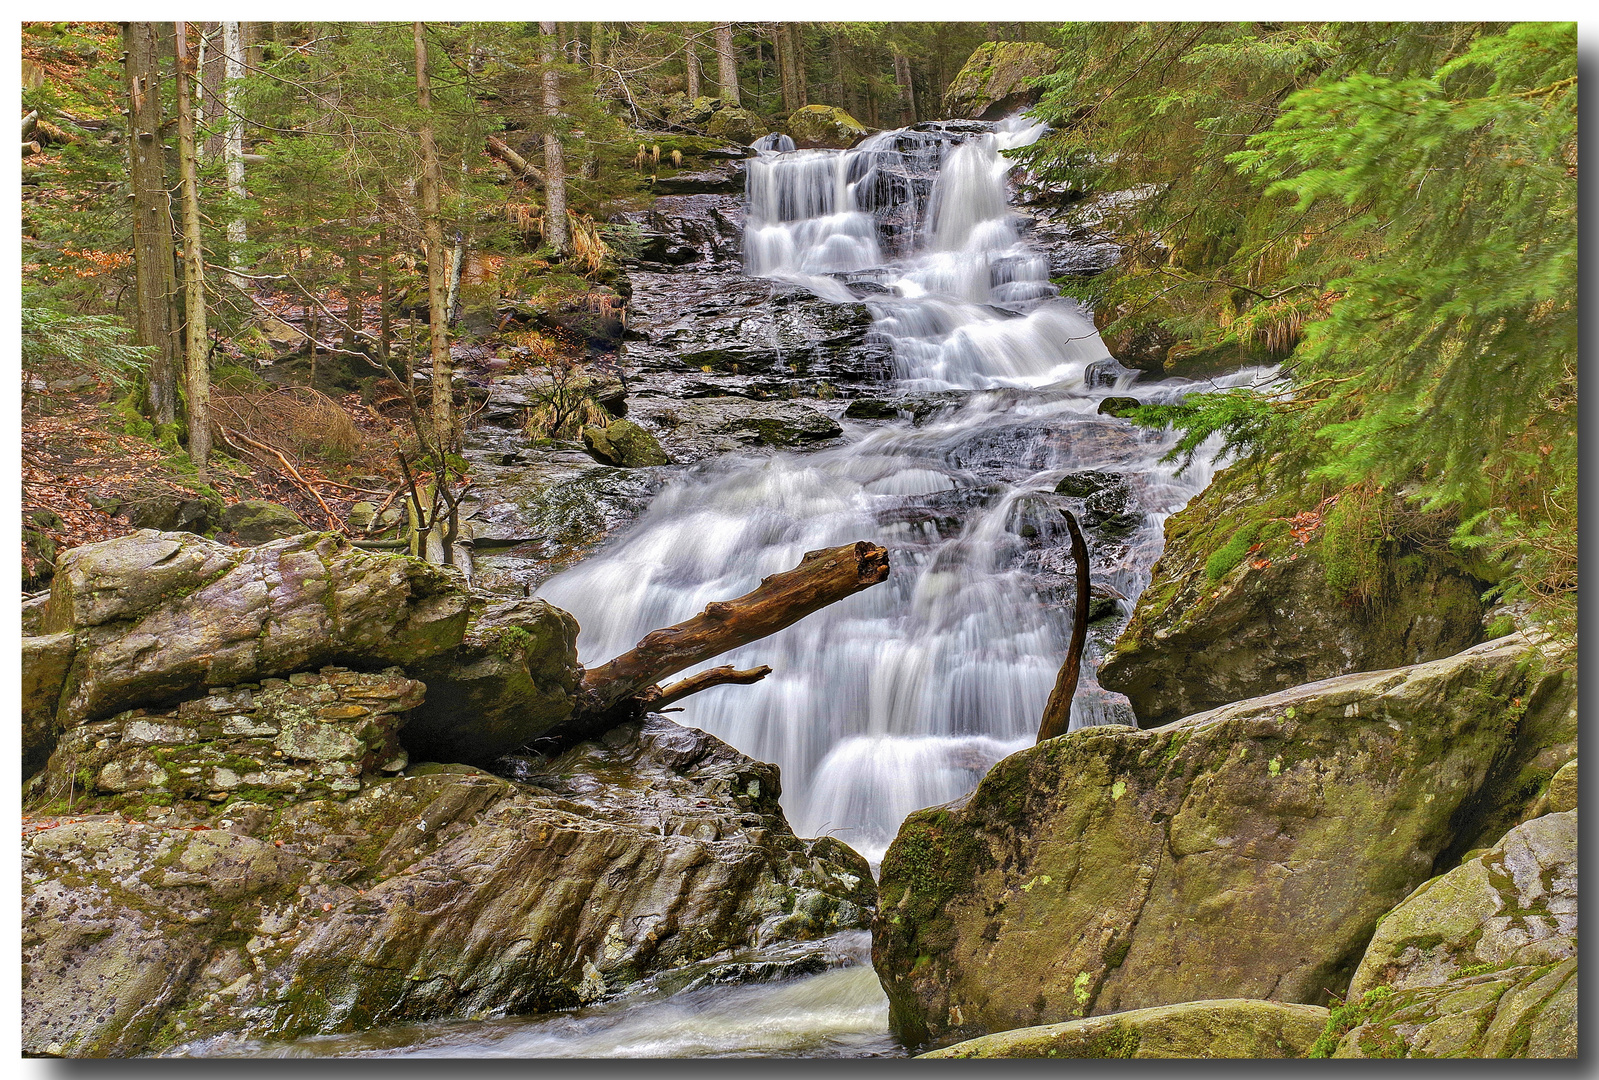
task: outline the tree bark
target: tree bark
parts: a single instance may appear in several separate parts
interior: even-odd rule
[[[556,69],[555,22],[541,22],[539,27],[544,40],[543,57],[542,94],[546,128],[543,138],[545,161],[545,239],[557,254],[564,256],[570,247],[566,216],[566,205],[564,153],[556,127],[560,115],[559,74]]]
[[[754,669],[738,670],[729,665],[725,665],[695,674],[661,689],[658,696],[648,696],[645,700],[646,707],[654,711],[658,711],[679,700],[714,686],[732,684],[748,685],[763,680],[772,670],[770,666],[764,665]]]
[[[145,412],[158,427],[175,424],[177,413],[177,377],[169,285],[172,261],[172,228],[160,131],[162,123],[157,25],[150,22],[122,23],[129,102],[129,167],[133,199],[138,341],[153,348],[147,379]]]
[[[246,24],[238,22],[223,22],[221,26],[224,63],[222,90],[223,121],[226,127],[223,149],[227,188],[230,198],[241,201],[247,197],[245,182],[245,156],[243,152],[243,123],[235,112],[239,82],[244,78],[245,37],[241,30]],[[246,222],[242,212],[236,211],[228,223],[229,265],[236,268],[243,265],[242,248],[248,239]],[[241,290],[248,287],[247,279],[234,274],[231,278],[232,284]]]
[[[766,577],[756,589],[734,600],[710,603],[700,615],[674,626],[650,632],[633,650],[587,672],[582,686],[589,699],[585,712],[602,713],[673,674],[745,644],[770,635],[816,611],[886,579],[890,570],[885,547],[864,541],[808,553],[796,568]]]
[[[200,91],[197,104],[196,125],[206,133],[201,152],[203,159],[213,160],[224,152],[228,116],[223,101],[223,87],[226,76],[226,52],[225,35],[219,22],[204,22],[196,60],[199,75]]]
[[[795,98],[797,102],[796,109],[808,105],[808,89],[805,68],[804,24],[796,22],[787,24],[787,29],[789,40],[789,52]]]
[[[1071,707],[1079,679],[1082,652],[1086,638],[1089,604],[1089,560],[1085,541],[1076,518],[1070,511],[1062,509],[1071,537],[1071,549],[1076,568],[1076,592],[1073,627],[1066,657],[1046,706],[1036,740],[1040,742],[1068,732]]]
[[[916,122],[916,108],[909,59],[896,51],[893,58],[896,83],[899,89],[899,121],[902,126],[910,126]]]
[[[687,33],[684,40],[684,59],[687,97],[692,101],[701,96],[701,72],[698,55],[692,34]]]
[[[512,150],[504,141],[489,135],[486,140],[490,153],[498,157],[522,176],[540,184],[544,184],[544,173]]]
[[[444,242],[441,203],[442,173],[434,138],[428,58],[423,24],[417,21],[413,25],[418,103],[422,116],[419,133],[423,155],[421,192],[425,255],[427,263],[432,371],[431,388],[433,431],[437,452],[442,455],[456,450],[453,402],[453,374],[449,348],[446,299],[449,254]]]
[[[208,479],[208,460],[211,442],[209,398],[210,394],[206,295],[197,181],[197,144],[193,112],[190,58],[186,37],[186,23],[175,23],[176,83],[181,194],[185,301],[185,346],[189,457],[202,484]]]
[[[734,52],[731,23],[718,23],[715,27],[715,43],[718,60],[718,81],[719,95],[725,103],[734,106],[740,106],[737,66]]]

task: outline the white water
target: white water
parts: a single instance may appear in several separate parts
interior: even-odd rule
[[[891,288],[870,298],[875,330],[892,344],[902,390],[1052,388],[1046,395],[985,394],[925,425],[846,425],[847,445],[827,451],[726,462],[683,477],[660,495],[621,543],[546,583],[539,594],[577,615],[580,658],[592,665],[628,650],[649,630],[689,618],[710,601],[737,597],[814,549],[870,538],[890,547],[890,580],[712,663],[775,669],[756,687],[720,687],[685,700],[680,720],[782,768],[785,811],[801,836],[832,832],[876,862],[908,812],[963,795],[997,759],[1030,744],[1064,652],[1070,616],[1040,598],[1036,579],[1020,567],[1028,530],[1051,537],[1062,532],[1047,494],[1068,471],[1102,467],[1134,475],[1146,519],[1130,540],[1096,559],[1095,577],[1132,599],[1142,589],[1159,547],[1159,522],[1208,482],[1209,468],[1195,466],[1179,480],[1156,462],[1169,443],[1157,434],[1125,432],[1107,444],[1097,403],[1111,390],[1087,391],[1083,368],[1108,354],[1086,315],[1047,282],[1047,261],[1025,245],[1007,208],[1003,149],[1036,139],[1040,129],[1013,120],[961,143],[935,133],[883,132],[850,151],[767,152],[750,161],[745,253],[747,272],[800,281],[825,298],[854,302],[839,273]],[[1009,440],[1001,454],[1012,475],[967,509],[958,535],[943,536],[918,508],[930,495],[994,485],[992,460],[963,468],[973,441],[997,432]],[[1104,699],[1087,670],[1072,726],[1105,722]],[[911,185],[889,186],[882,175],[937,173],[923,209]]]

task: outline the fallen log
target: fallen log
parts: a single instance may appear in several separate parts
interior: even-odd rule
[[[637,697],[668,676],[743,645],[778,632],[814,612],[886,579],[890,570],[885,547],[862,541],[806,554],[796,568],[766,577],[756,589],[731,601],[709,603],[701,614],[674,626],[652,631],[631,651],[586,672],[583,683],[586,713],[604,714],[626,699]],[[688,679],[661,693],[663,698],[694,680]]]
[[[1070,533],[1072,554],[1076,565],[1076,595],[1073,627],[1066,657],[1047,703],[1035,743],[1066,733],[1069,728],[1071,704],[1079,681],[1081,658],[1086,638],[1089,606],[1089,560],[1085,541],[1076,518],[1069,510],[1061,509]]]
[[[490,153],[498,157],[508,165],[517,173],[524,177],[540,184],[544,183],[544,175],[542,171],[513,150],[504,141],[489,135],[486,140]]]

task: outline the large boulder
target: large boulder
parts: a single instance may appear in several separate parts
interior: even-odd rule
[[[293,536],[310,531],[294,511],[279,504],[264,500],[243,500],[227,507],[221,515],[221,530],[233,533],[242,543],[254,545]]]
[[[593,456],[604,464],[626,468],[637,468],[670,464],[671,460],[651,433],[632,421],[621,419],[604,426],[590,425],[584,427],[581,434],[585,446]]]
[[[489,601],[477,599],[471,624],[459,647],[412,665],[411,670],[427,687],[426,702],[414,710],[400,737],[413,759],[488,764],[501,755],[517,750],[571,716],[583,674],[575,653],[578,624],[574,617],[538,598]]]
[[[822,148],[845,149],[854,145],[867,135],[867,129],[844,109],[820,104],[805,106],[795,111],[787,120],[788,133],[798,148]]]
[[[892,1028],[910,1045],[938,1045],[997,1031],[1227,995],[1313,1004],[1344,991],[1379,918],[1473,840],[1484,807],[1496,804],[1534,749],[1519,745],[1552,714],[1566,715],[1565,678],[1526,638],[1515,635],[1421,666],[1331,679],[1215,710],[1162,729],[1086,728],[1014,755],[995,766],[966,801],[911,814],[881,865],[882,906],[874,931],[874,962],[890,998]]]
[[[1484,609],[1480,597],[1486,586],[1445,555],[1448,530],[1440,525],[1430,537],[1389,539],[1367,525],[1401,509],[1390,497],[1364,508],[1325,506],[1318,489],[1302,493],[1280,488],[1246,463],[1218,472],[1211,485],[1165,522],[1165,546],[1128,626],[1098,670],[1100,685],[1128,696],[1142,724],[1158,725],[1230,702],[1349,672],[1377,670],[1442,658],[1481,640]]]
[[[72,1057],[147,1055],[189,1040],[218,1035],[248,1053],[247,1039],[357,1030],[377,1024],[505,1015],[571,1007],[613,996],[653,972],[707,960],[706,977],[728,979],[751,967],[726,950],[809,939],[865,924],[876,896],[863,858],[832,838],[796,839],[781,816],[776,768],[744,757],[711,736],[652,717],[546,762],[529,761],[514,782],[465,766],[417,766],[344,799],[230,801],[219,809],[186,800],[107,813],[91,802],[69,818],[30,819],[23,842],[23,1051]]]
[[[654,199],[648,209],[621,213],[612,219],[615,223],[635,226],[641,238],[634,257],[647,270],[664,270],[686,266],[696,269],[722,264],[736,267],[741,265],[744,210],[741,194],[689,194],[685,195],[663,195]]]
[[[714,398],[685,402],[670,402],[659,399],[639,400],[630,411],[654,433],[677,461],[689,463],[713,456],[757,447],[794,448],[831,439],[841,434],[843,429],[829,416],[810,406],[787,401],[753,401],[741,398]]]
[[[725,106],[716,110],[704,126],[704,130],[713,137],[743,144],[747,144],[770,131],[770,126],[755,113],[737,106]]]
[[[977,47],[949,85],[944,95],[944,112],[947,116],[974,119],[997,120],[1039,100],[1040,90],[1029,85],[1029,81],[1052,72],[1060,54],[1059,50],[1039,42],[985,42]]]
[[[1024,1028],[983,1036],[922,1055],[934,1059],[1039,1058],[1163,1058],[1204,1059],[1304,1058],[1322,1033],[1330,1013],[1320,1006],[1242,999],[1222,999],[1156,1007],[1050,1025]]]
[[[1336,1057],[1575,1057],[1577,1052],[1578,825],[1575,809],[1539,816],[1513,829],[1494,847],[1420,887],[1382,920],[1353,979],[1347,1008],[1335,1014],[1321,1048]]]
[[[27,779],[42,770],[54,747],[59,729],[56,719],[61,693],[75,650],[74,636],[70,631],[42,636],[24,636],[21,641],[21,664],[22,778]]]
[[[213,496],[207,497],[157,480],[140,480],[132,483],[117,499],[116,514],[124,518],[137,528],[173,532],[178,531],[202,534],[216,527],[221,511],[220,501]]]
[[[43,629],[49,634],[72,633],[75,649],[58,698],[57,722],[66,727],[140,706],[157,705],[202,693],[209,687],[256,681],[333,664],[368,669],[411,664],[456,647],[469,617],[468,595],[458,576],[410,557],[359,551],[337,535],[312,533],[241,550],[188,534],[143,531],[71,550],[60,560]]]

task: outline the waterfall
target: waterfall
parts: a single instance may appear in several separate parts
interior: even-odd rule
[[[1089,389],[1083,371],[1109,355],[1085,312],[1048,283],[1048,262],[1028,245],[1008,206],[1005,149],[1036,139],[1043,129],[1014,119],[1005,123],[884,132],[847,151],[762,149],[748,164],[745,272],[800,282],[827,301],[858,302],[849,285],[869,282],[873,330],[892,346],[899,392],[968,391],[964,404],[919,423],[846,424],[845,445],[823,451],[718,462],[676,479],[613,547],[545,583],[539,594],[579,617],[582,661],[595,664],[630,649],[647,631],[689,618],[710,601],[741,596],[767,574],[793,567],[806,551],[869,538],[889,547],[890,580],[810,616],[782,632],[711,661],[745,668],[769,663],[774,673],[755,687],[719,687],[685,700],[679,719],[782,768],[784,809],[800,835],[834,833],[875,862],[908,812],[965,794],[997,759],[1030,744],[1065,651],[1070,603],[1045,598],[1038,582],[1070,571],[1041,562],[1064,549],[1064,529],[1049,494],[1068,471],[1104,468],[1128,475],[1141,514],[1128,534],[1095,544],[1094,579],[1133,599],[1144,586],[1160,545],[1160,522],[1209,481],[1209,467],[1196,465],[1180,478],[1158,462],[1171,440],[1097,415],[1098,404],[1113,388]],[[1085,666],[1072,726],[1128,719]]]

